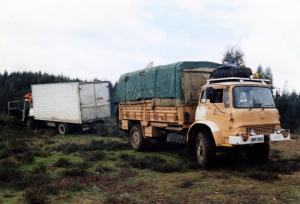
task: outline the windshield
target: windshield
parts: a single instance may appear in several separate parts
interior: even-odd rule
[[[234,107],[239,108],[251,108],[270,107],[275,107],[272,95],[270,89],[265,87],[253,87],[249,86],[247,87],[235,87],[233,90],[233,97]]]

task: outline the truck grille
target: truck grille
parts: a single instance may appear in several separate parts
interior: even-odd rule
[[[252,127],[246,127],[246,132],[249,133],[251,133],[249,132],[253,129],[254,130],[256,134],[270,134],[275,132],[275,126],[256,126]]]

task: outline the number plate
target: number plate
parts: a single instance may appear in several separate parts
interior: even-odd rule
[[[264,142],[264,137],[262,136],[253,136],[251,138],[250,136],[250,141],[251,143],[254,142],[252,143]]]

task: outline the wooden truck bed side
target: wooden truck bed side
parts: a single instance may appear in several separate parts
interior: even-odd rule
[[[130,124],[137,122],[141,125],[145,136],[151,137],[160,136],[160,131],[158,130],[165,129],[171,131],[180,132],[184,129],[186,129],[194,122],[195,118],[195,114],[196,106],[173,105],[165,106],[161,105],[157,105],[155,99],[150,100],[145,100],[119,104],[119,119],[121,122],[121,129],[126,130],[130,130]]]

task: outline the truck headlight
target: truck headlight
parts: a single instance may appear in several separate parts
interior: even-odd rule
[[[285,130],[281,128],[277,128],[276,131],[277,134],[280,134]]]

